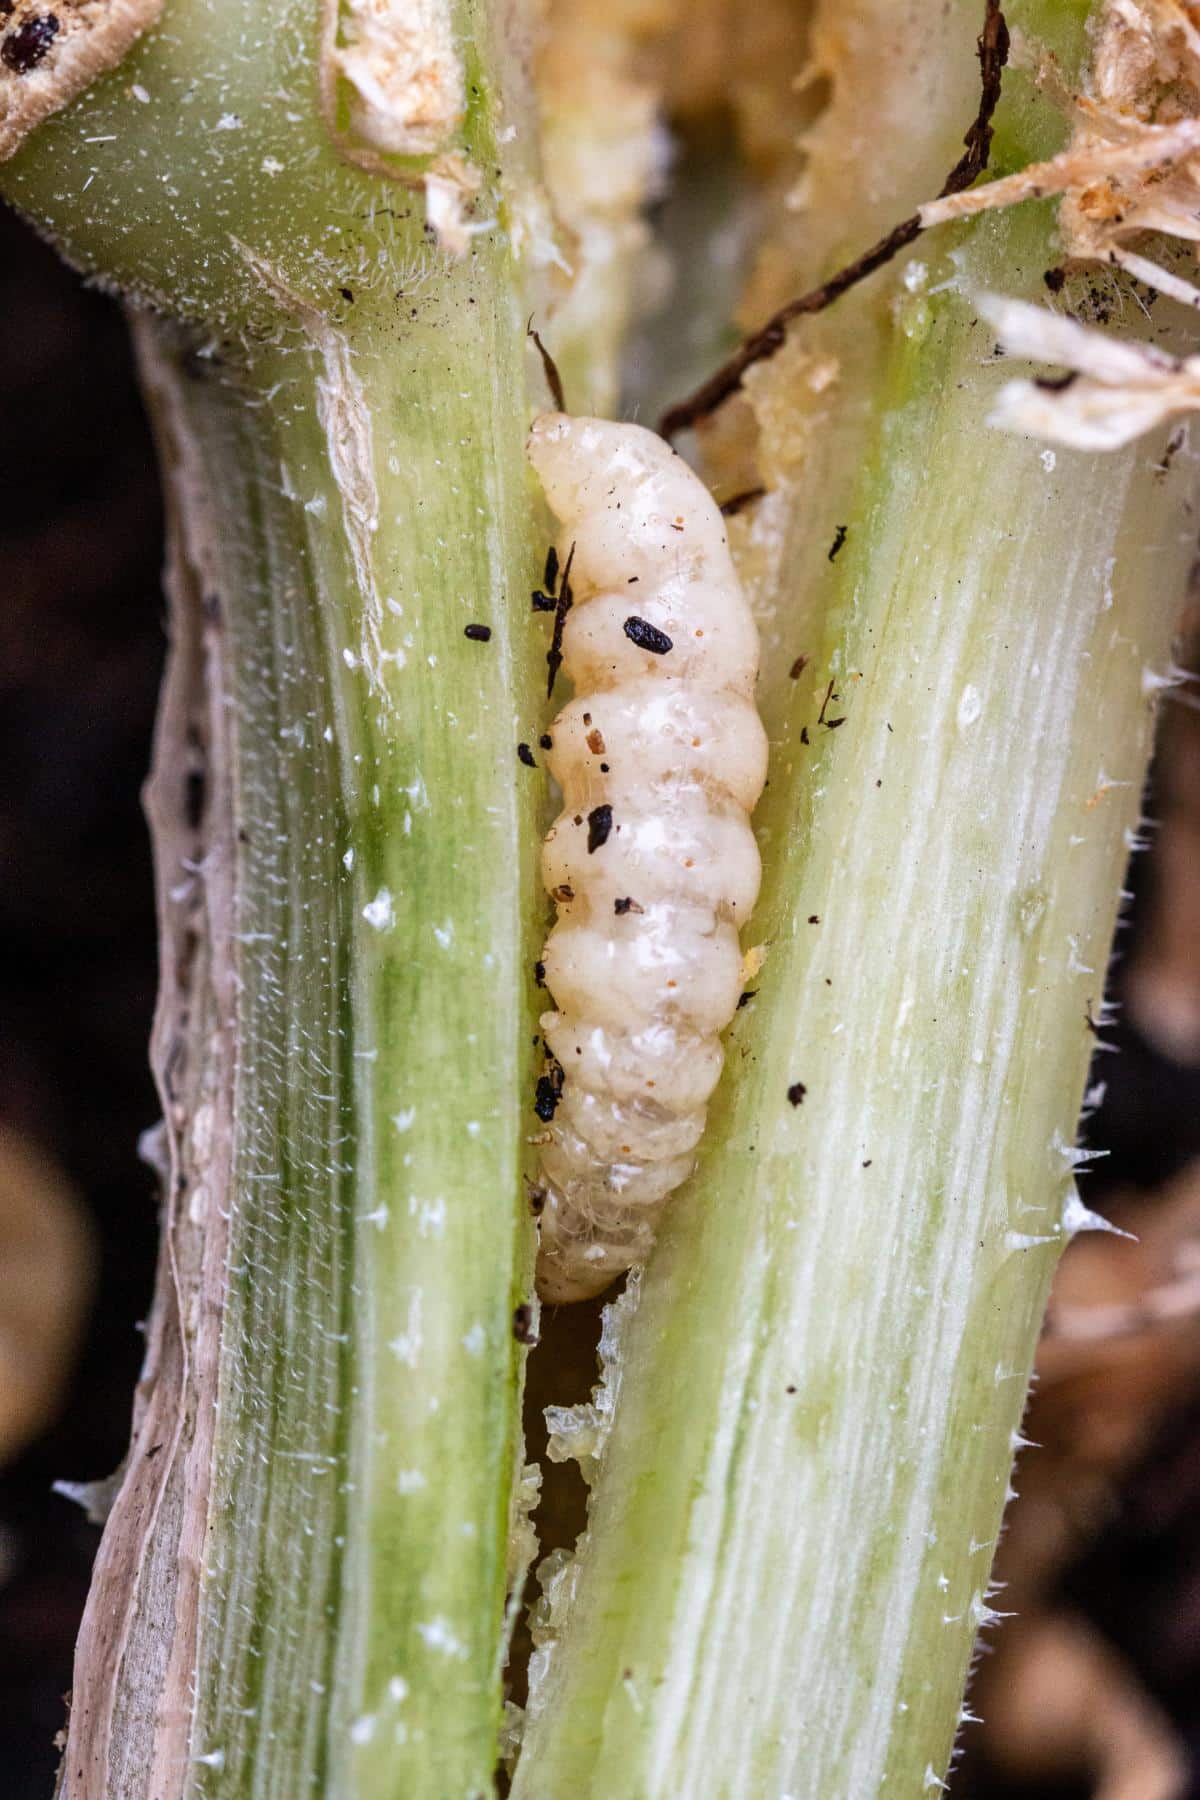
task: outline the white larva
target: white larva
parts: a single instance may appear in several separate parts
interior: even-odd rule
[[[563,810],[544,841],[542,877],[559,910],[544,952],[544,978],[556,1007],[541,1020],[557,1101],[544,1139],[538,1289],[547,1302],[572,1301],[597,1292],[648,1253],[665,1200],[688,1177],[723,1060],[720,1033],[734,1016],[743,983],[739,933],[757,898],[761,868],[749,817],[765,783],[767,746],[753,698],[758,658],[757,631],[733,567],[721,513],[696,475],[666,443],[645,428],[553,413],[537,418],[528,452],[561,528],[560,563],[569,563],[573,604],[562,631],[562,663],[576,693],[551,726],[548,766],[563,790]]]

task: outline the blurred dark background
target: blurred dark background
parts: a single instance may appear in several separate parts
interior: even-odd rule
[[[165,645],[161,594],[162,526],[153,458],[119,307],[79,283],[15,216],[0,207],[0,950],[0,1120],[33,1154],[51,1160],[42,1175],[52,1190],[66,1177],[94,1222],[94,1238],[81,1244],[64,1200],[61,1252],[85,1255],[93,1273],[64,1387],[48,1403],[49,1421],[10,1462],[0,1442],[0,1791],[3,1800],[44,1800],[51,1790],[73,1644],[98,1534],[77,1505],[49,1491],[53,1479],[107,1476],[124,1454],[153,1273],[156,1199],[153,1177],[136,1156],[137,1137],[158,1115],[145,1051],[157,978],[151,864],[138,793],[148,767],[155,704]],[[13,1390],[21,1377],[0,1360],[0,1385]],[[5,1181],[0,1206],[19,1207],[21,1194]]]
[[[51,1482],[106,1477],[123,1456],[155,1254],[155,1185],[135,1146],[158,1112],[145,1061],[156,979],[151,863],[140,805],[164,650],[161,516],[153,459],[119,308],[83,287],[14,216],[0,210],[0,771],[0,1395],[0,1565],[0,1800],[47,1800],[75,1636],[99,1530]],[[1111,1153],[1089,1176],[1085,1198],[1139,1229],[1139,1250],[1106,1238],[1078,1264],[1051,1338],[1029,1433],[1047,1446],[1023,1455],[1004,1575],[1019,1598],[1027,1643],[1005,1626],[981,1661],[979,1710],[992,1690],[1005,1728],[969,1729],[953,1787],[958,1800],[1163,1800],[1200,1792],[1200,1299],[1188,1297],[1200,1251],[1200,716],[1191,686],[1168,704],[1151,808],[1163,826],[1130,874],[1135,896],[1114,987],[1130,1004],[1107,1036],[1122,1052],[1096,1058],[1106,1097],[1086,1127],[1089,1143]],[[6,1299],[21,1317],[22,1294],[38,1353],[28,1360],[2,1315]],[[38,1258],[59,1270],[45,1292],[26,1272]],[[1118,1307],[1110,1333],[1093,1330],[1096,1305]]]

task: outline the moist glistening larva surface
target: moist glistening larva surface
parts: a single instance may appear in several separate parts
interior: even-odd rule
[[[544,952],[545,982],[556,1007],[541,1018],[546,1049],[563,1073],[543,1155],[538,1290],[544,1300],[561,1303],[596,1293],[648,1252],[665,1200],[688,1176],[723,1060],[720,1033],[733,1017],[742,988],[741,928],[757,899],[761,868],[749,818],[765,780],[767,747],[753,699],[758,657],[757,631],[732,565],[722,515],[699,479],[662,439],[637,426],[547,413],[533,425],[528,452],[560,527],[560,565],[569,559],[572,602],[562,635],[562,669],[575,691],[550,728],[549,768],[563,790],[563,808],[543,844],[543,877],[559,911]]]

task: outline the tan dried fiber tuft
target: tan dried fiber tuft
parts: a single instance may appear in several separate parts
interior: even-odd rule
[[[1071,143],[1059,155],[995,182],[928,203],[919,211],[923,228],[1034,198],[1062,194],[1059,222],[1065,249],[1071,257],[1114,264],[1185,304],[1200,306],[1200,288],[1141,253],[1138,242],[1151,231],[1200,245],[1200,0],[1105,0],[1088,87],[1083,94],[1069,96],[1052,59],[1042,59],[1038,79],[1069,110],[1076,123]]]
[[[432,154],[443,148],[460,123],[465,110],[464,78],[448,0],[342,0],[328,0],[325,35],[321,53],[323,91],[328,89],[330,74],[340,74],[351,91],[349,128],[352,138],[385,154],[415,156]]]
[[[1113,450],[1180,415],[1200,410],[1200,357],[1176,358],[1151,345],[1118,340],[1039,306],[997,296],[983,296],[978,311],[995,328],[1005,352],[1060,367],[1068,372],[1066,381],[1015,380],[1003,388],[988,423],[1082,450]]]

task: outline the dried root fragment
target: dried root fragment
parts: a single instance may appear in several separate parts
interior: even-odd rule
[[[16,0],[15,6],[0,8],[0,161],[9,157],[40,122],[63,108],[102,73],[118,64],[138,37],[157,17],[163,0]]]
[[[979,188],[938,198],[919,209],[922,228],[1035,198],[1062,194],[1058,225],[1070,257],[1115,264],[1186,304],[1200,307],[1200,288],[1144,256],[1136,247],[1143,234],[1156,231],[1194,245],[1200,244],[1200,0],[1105,0],[1087,92],[1067,96],[1052,62],[1043,65],[1042,80],[1071,112],[1077,124],[1070,145],[1056,157]]]
[[[1148,344],[1118,340],[1041,307],[997,296],[983,296],[978,309],[996,330],[1006,353],[1056,365],[1068,371],[1064,379],[1015,380],[1002,389],[988,423],[1082,450],[1113,450],[1177,416],[1200,409],[1200,357],[1176,358]]]
[[[560,911],[544,953],[544,976],[557,1008],[541,1019],[551,1071],[539,1086],[538,1110],[546,1123],[538,1285],[544,1300],[582,1299],[646,1256],[665,1199],[688,1176],[723,1059],[719,1034],[735,1013],[743,979],[738,933],[756,901],[761,869],[749,818],[766,778],[766,738],[753,704],[759,641],[734,569],[720,512],[695,474],[656,435],[640,427],[549,413],[535,421],[528,451],[561,527],[563,578],[552,658],[559,655],[576,693],[552,725],[548,764],[563,790],[564,808],[544,842],[543,877]]]

